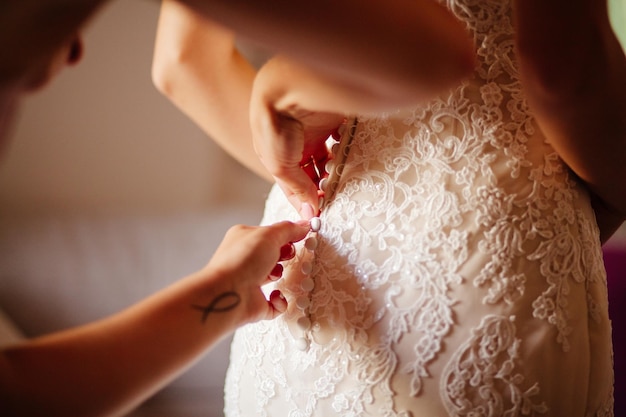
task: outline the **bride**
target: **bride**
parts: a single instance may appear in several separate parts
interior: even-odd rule
[[[278,181],[268,197],[263,223],[319,215],[319,224],[286,268],[284,278],[275,284],[287,298],[289,310],[278,320],[253,324],[239,330],[233,341],[226,385],[226,416],[238,416],[613,416],[613,388],[611,336],[601,244],[624,219],[626,184],[616,184],[613,178],[626,178],[625,71],[625,57],[609,26],[605,7],[590,0],[563,4],[569,13],[560,15],[552,2],[448,0],[449,20],[438,14],[436,1],[402,5],[392,28],[423,29],[410,35],[443,39],[438,47],[395,51],[413,64],[413,81],[386,70],[358,73],[357,68],[366,61],[369,34],[352,21],[369,19],[357,13],[346,22],[346,38],[356,38],[344,62],[301,65],[297,57],[275,56],[256,71],[236,50],[233,34],[172,1],[163,3],[155,57],[155,81],[170,98],[220,144],[256,172]],[[477,48],[476,63],[467,58],[462,22]],[[373,33],[389,41],[396,31],[383,31],[386,14],[370,17],[381,22]],[[330,156],[322,140],[332,135]],[[384,7],[389,13],[400,6],[392,2]]]

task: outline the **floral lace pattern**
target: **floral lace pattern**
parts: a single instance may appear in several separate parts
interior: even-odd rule
[[[515,62],[509,0],[443,0],[456,16],[466,22],[478,45],[479,63],[474,78],[455,90],[409,112],[360,120],[335,196],[323,211],[312,275],[316,278],[309,311],[313,322],[311,347],[305,352],[297,350],[294,343],[296,284],[298,257],[286,266],[285,278],[277,284],[291,303],[288,311],[277,320],[249,325],[235,333],[226,385],[226,416],[355,416],[612,416],[612,364],[606,286],[597,228],[587,195],[537,129],[524,98]],[[298,218],[276,186],[267,200],[264,223]],[[563,377],[581,384],[563,384]]]
[[[523,382],[524,376],[516,371],[516,362],[519,358],[520,340],[515,338],[514,318],[486,316],[480,326],[462,348],[455,353],[441,380],[442,392],[446,406],[451,415],[501,417],[537,415],[546,413],[548,409],[544,403],[534,404],[531,398],[539,393],[538,383],[522,392],[518,385]],[[511,393],[511,408],[505,409],[505,402],[502,397],[504,392]],[[468,391],[472,393],[471,399],[467,394]]]

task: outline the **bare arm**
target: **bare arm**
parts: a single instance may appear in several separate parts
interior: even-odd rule
[[[235,46],[235,36],[233,32],[200,15],[185,5],[173,0],[164,0],[162,3],[157,32],[152,72],[154,84],[165,95],[186,115],[233,157],[259,175],[269,180],[271,178],[254,152],[250,131],[248,111],[252,85],[256,71],[237,50]]]
[[[602,240],[606,240],[626,217],[626,57],[610,26],[605,0],[516,0],[515,5],[518,49],[525,88],[540,125],[561,157],[589,188],[594,195],[593,200],[602,234]]]
[[[209,263],[205,268],[119,314],[89,325],[32,340],[0,351],[0,414],[4,416],[107,416],[124,414],[169,382],[194,363],[200,356],[237,327],[248,322],[273,318],[286,309],[286,303],[275,290],[268,302],[259,288],[272,274],[277,280],[282,270],[276,263],[285,257],[283,247],[290,242],[301,240],[309,230],[308,226],[284,222],[268,227],[254,227],[238,226],[231,228]]]

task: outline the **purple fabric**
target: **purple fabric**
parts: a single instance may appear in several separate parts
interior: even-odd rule
[[[609,314],[612,321],[613,331],[614,356],[615,376],[615,416],[626,416],[626,398],[624,395],[626,392],[626,248],[604,248],[604,259],[607,272],[608,282]]]

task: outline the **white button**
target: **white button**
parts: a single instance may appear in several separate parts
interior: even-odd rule
[[[304,244],[305,248],[311,251],[313,251],[317,248],[318,244],[318,241],[316,237],[315,236],[311,236],[306,239]]]
[[[310,223],[311,231],[316,232],[317,232],[320,230],[321,226],[321,219],[318,217],[313,217],[310,221]]]
[[[309,346],[309,342],[306,338],[302,337],[297,339],[296,340],[296,346],[298,350],[305,351],[307,350]]]
[[[304,316],[302,317],[301,317],[297,320],[297,324],[300,329],[304,331],[309,330],[311,326],[311,321],[308,317]]]
[[[308,296],[301,295],[303,296],[299,296],[296,300],[296,303],[297,307],[303,310],[307,308],[310,304],[310,300]]]
[[[322,178],[319,183],[318,186],[320,190],[325,191],[326,191],[328,183],[328,179],[326,178]]]
[[[309,292],[313,290],[314,288],[314,281],[310,277],[307,277],[301,282],[301,286],[302,290]]]
[[[326,163],[325,167],[325,171],[330,174],[333,170],[335,165],[335,161],[334,160],[330,160]]]
[[[301,272],[306,275],[307,275],[311,274],[313,267],[311,262],[305,261],[307,262],[303,262],[301,266]]]

